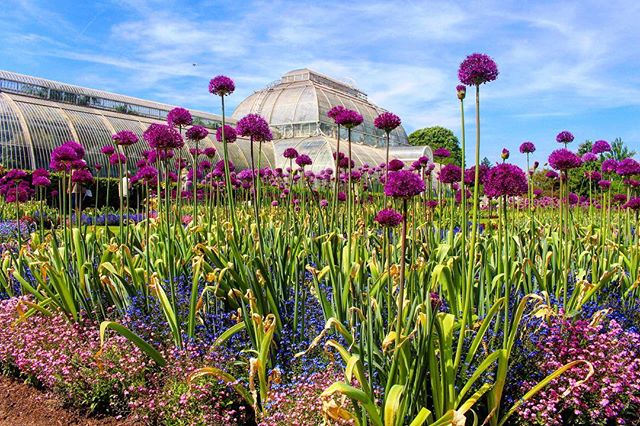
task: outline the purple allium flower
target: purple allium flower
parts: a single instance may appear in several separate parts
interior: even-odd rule
[[[84,149],[81,145],[74,141],[68,141],[53,150],[50,157],[51,161],[49,166],[56,171],[68,171],[76,165],[81,160],[84,155]]]
[[[510,155],[509,149],[503,148],[501,152],[501,158],[504,160],[508,159]]]
[[[231,126],[225,124],[224,129],[224,137],[227,143],[234,143],[237,139],[237,134],[238,134],[235,128]],[[216,130],[216,140],[219,142],[223,142],[222,135],[222,127],[218,127]]]
[[[534,197],[539,197],[543,194],[543,190],[539,188],[535,188],[533,192]]]
[[[557,134],[556,139],[557,143],[564,143],[566,144],[572,142],[574,139],[574,135],[570,132],[566,130],[564,130]]]
[[[225,164],[224,160],[221,160],[217,162],[215,168],[220,171],[224,171]],[[229,161],[228,163],[230,172],[235,170],[235,166],[233,162]]]
[[[600,154],[611,151],[611,147],[609,143],[607,141],[603,140],[599,140],[595,142],[594,142],[592,147],[592,151],[591,152],[595,154]]]
[[[448,149],[441,147],[433,151],[433,156],[437,158],[448,158],[451,156],[451,152]]]
[[[630,176],[640,174],[640,164],[635,160],[631,158],[625,158],[619,162],[616,168],[616,173],[621,176]]]
[[[464,172],[464,183],[467,185],[473,185],[475,182],[475,166],[467,168]],[[480,164],[479,169],[479,183],[483,185],[487,173],[490,168],[484,164]]]
[[[585,173],[585,177],[590,180],[593,181],[600,181],[602,177],[602,175],[597,171],[586,171]]]
[[[376,128],[383,130],[386,132],[390,132],[396,128],[401,125],[401,119],[396,115],[390,112],[383,112],[374,119],[374,124]]]
[[[374,219],[379,224],[384,227],[395,227],[402,223],[404,217],[400,213],[392,209],[383,209],[378,212]]]
[[[33,176],[32,178],[32,182],[33,186],[40,187],[47,187],[51,185],[51,183],[50,178],[49,178],[45,176]]]
[[[333,119],[336,124],[341,124],[339,123],[338,122],[338,117],[341,113],[345,111],[346,109],[344,106],[340,105],[331,108],[327,113],[328,117]]]
[[[125,155],[122,153],[115,153],[110,156],[109,161],[111,165],[125,164],[127,160]]]
[[[574,205],[578,204],[579,200],[579,199],[578,195],[572,192],[571,191],[568,195],[568,201],[569,205]]]
[[[103,167],[101,163],[97,163],[94,166],[94,168],[98,173],[102,168]],[[143,159],[142,161],[144,161]]]
[[[195,141],[200,141],[204,139],[208,136],[209,132],[208,131],[205,127],[199,125],[195,125],[187,130],[186,132],[186,136],[188,140]]]
[[[607,180],[600,180],[598,183],[599,186],[604,190],[604,189],[608,189],[611,185],[611,181]]]
[[[493,198],[501,196],[518,196],[527,192],[528,186],[526,175],[519,167],[511,164],[503,163],[491,168],[487,173],[484,186],[484,191],[486,196]]]
[[[115,148],[111,145],[106,145],[101,148],[101,152],[105,155],[108,156],[112,155],[115,151]]]
[[[624,194],[615,194],[612,199],[616,204],[622,204],[626,202],[627,200],[627,196]]]
[[[158,176],[158,171],[155,167],[149,166],[143,166],[138,172],[138,177],[147,184],[151,184],[156,183],[156,180]]]
[[[312,160],[311,159],[308,155],[304,154],[300,154],[296,159],[296,164],[301,167],[303,167],[307,165],[311,165],[312,164]]]
[[[393,159],[389,161],[388,168],[389,171],[397,171],[402,169],[406,165],[401,160],[397,159]]]
[[[187,110],[181,107],[177,107],[168,112],[167,119],[167,123],[171,126],[186,126],[191,125],[193,121],[191,113]]]
[[[222,96],[229,95],[233,93],[235,89],[235,85],[232,79],[226,76],[220,75],[210,80],[209,87],[209,92],[215,95]]]
[[[582,157],[582,161],[585,163],[596,161],[598,160],[598,159],[597,155],[591,152],[586,152]]]
[[[278,202],[277,200],[273,200],[271,203],[272,208],[273,207],[277,207],[278,206]]]
[[[623,206],[624,208],[636,211],[640,210],[640,197],[633,197]]]
[[[452,184],[460,181],[462,172],[460,167],[452,163],[450,163],[441,168],[438,175],[438,178],[440,182],[448,184]]]
[[[209,158],[214,158],[216,155],[216,148],[212,147],[208,147],[203,150],[204,155],[208,157]]]
[[[497,66],[491,57],[485,54],[473,53],[465,58],[465,59],[460,65],[458,75],[460,82],[468,86],[475,86],[496,80],[499,74]]]
[[[385,195],[397,198],[410,198],[419,194],[425,190],[425,183],[418,175],[412,172],[404,170],[394,172],[390,172],[388,176],[388,180],[385,185],[384,189]]]
[[[347,197],[346,198],[346,193],[342,191],[341,191],[339,192],[338,193],[338,201],[342,202],[346,201]]]
[[[237,121],[236,129],[238,134],[242,136],[250,137],[252,141],[261,142],[271,141],[273,137],[268,124],[259,114],[249,114]]]
[[[320,199],[320,206],[323,207],[327,207],[329,203],[328,202],[326,199],[322,199],[321,201]]]
[[[615,173],[618,166],[618,161],[612,158],[608,158],[610,159],[605,159],[601,165],[601,169],[602,173]]]
[[[143,137],[150,147],[157,150],[171,150],[180,148],[184,146],[184,142],[179,132],[171,126],[167,125],[154,123],[150,125],[144,133]]]
[[[579,167],[582,165],[582,161],[580,157],[575,154],[567,149],[564,148],[553,151],[550,155],[548,160],[551,167],[557,170],[567,170]]]
[[[129,146],[137,143],[139,139],[137,135],[131,131],[127,130],[124,130],[112,135],[112,139],[117,145],[124,146]],[[107,147],[105,146],[103,149]]]
[[[293,159],[297,158],[299,154],[295,148],[289,147],[284,150],[283,157],[289,159]]]
[[[86,169],[79,169],[74,171],[72,175],[71,180],[73,183],[85,184],[89,184],[93,183],[93,177],[90,171]]]
[[[521,153],[526,154],[532,153],[535,152],[536,148],[534,144],[533,143],[529,141],[525,141],[520,145],[519,149]]]
[[[353,110],[345,109],[335,118],[337,124],[347,128],[351,128],[355,127],[359,125],[363,122],[363,118],[361,114]]]
[[[457,96],[459,100],[461,100],[465,99],[466,95],[466,86],[464,85],[457,85],[456,88]]]

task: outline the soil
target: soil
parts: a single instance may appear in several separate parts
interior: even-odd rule
[[[0,426],[125,426],[135,426],[133,423],[113,418],[88,418],[80,413],[63,407],[60,401],[53,395],[39,390],[33,387],[5,376],[0,375]]]

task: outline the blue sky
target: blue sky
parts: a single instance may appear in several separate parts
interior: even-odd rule
[[[402,117],[406,130],[441,124],[460,134],[458,101],[455,96],[458,65],[468,53],[481,52],[491,55],[500,67],[499,80],[481,87],[483,155],[497,162],[502,146],[512,150],[512,160],[522,163],[517,148],[522,141],[531,140],[539,147],[535,157],[543,159],[556,147],[555,134],[566,128],[576,134],[576,141],[622,138],[633,148],[640,152],[640,25],[640,3],[633,1],[482,1],[478,2],[426,1],[233,1],[112,0],[90,1],[65,0],[4,0],[0,13],[0,68],[212,112],[219,112],[218,101],[206,92],[209,78],[222,73],[236,80],[237,91],[229,100],[231,107],[291,69],[307,67],[356,84],[372,101]],[[474,135],[472,97],[467,108],[467,134]]]

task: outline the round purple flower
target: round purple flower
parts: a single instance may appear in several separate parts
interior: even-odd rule
[[[174,126],[186,126],[191,125],[193,120],[191,113],[187,110],[181,107],[177,107],[168,112],[167,119],[167,124]]]
[[[574,135],[570,132],[566,130],[559,132],[556,137],[556,141],[559,143],[564,143],[566,144],[572,142],[574,139]]]
[[[594,154],[600,154],[611,151],[611,147],[609,143],[607,141],[603,140],[599,140],[595,142],[594,142],[592,147],[592,151],[590,151]]]
[[[363,122],[363,118],[361,114],[353,110],[346,109],[341,112],[338,115],[335,119],[336,123],[342,126],[347,128],[351,128],[355,127],[359,125]]]
[[[203,150],[204,155],[208,157],[209,158],[214,158],[216,155],[216,149],[213,147],[208,147]]]
[[[144,133],[143,137],[150,147],[159,150],[164,150],[177,149],[184,146],[183,138],[177,130],[171,126],[167,125],[154,123],[150,125]]]
[[[437,158],[448,158],[451,156],[451,152],[448,149],[441,147],[433,151],[433,156]]]
[[[401,160],[397,159],[393,159],[389,161],[388,168],[389,171],[397,171],[402,169],[406,165]]]
[[[127,160],[125,155],[122,153],[115,153],[110,156],[109,161],[111,165],[125,164]]]
[[[567,170],[579,167],[583,164],[581,158],[574,153],[565,148],[556,150],[551,153],[548,160],[551,167],[557,170]]]
[[[460,65],[458,75],[460,82],[468,86],[475,86],[496,80],[499,74],[497,66],[491,57],[485,54],[473,53],[465,58],[465,59]]]
[[[222,96],[229,95],[233,93],[235,89],[235,85],[232,79],[226,76],[220,75],[210,80],[209,87],[209,92],[215,95]]]
[[[32,178],[32,182],[33,186],[40,187],[47,187],[51,185],[51,183],[50,178],[49,178],[45,176],[33,176]]]
[[[602,173],[615,173],[618,166],[618,161],[612,158],[610,158],[604,160],[601,165],[601,169]]]
[[[290,159],[294,159],[298,157],[299,154],[295,148],[290,147],[285,149],[283,154],[284,158]]]
[[[396,115],[390,112],[383,112],[374,119],[374,124],[376,128],[383,130],[388,133],[398,127],[401,123],[401,119]]]
[[[599,181],[602,179],[602,175],[597,171],[587,171],[585,172],[585,176],[588,180],[595,181]]]
[[[337,119],[340,114],[346,110],[345,106],[340,105],[332,107],[327,113],[327,116],[333,119],[336,124],[340,124]]]
[[[115,148],[111,145],[106,145],[101,148],[101,152],[105,155],[108,156],[112,155],[115,151]]]
[[[383,209],[378,212],[374,219],[379,224],[384,227],[395,227],[402,223],[404,217],[400,213],[392,209]]]
[[[53,150],[50,156],[51,161],[49,166],[56,171],[69,171],[75,164],[81,160],[84,155],[84,150],[82,146],[76,142],[72,141],[69,141]]]
[[[518,196],[527,192],[528,186],[526,175],[519,167],[511,164],[503,163],[491,168],[487,173],[484,186],[484,191],[486,196],[493,198],[501,196]]]
[[[329,203],[328,202],[326,199],[322,199],[321,201],[320,199],[320,206],[323,207],[327,207]]]
[[[300,154],[296,159],[296,164],[301,167],[303,167],[307,165],[311,165],[312,164],[312,160],[311,159],[308,155],[304,154]]]
[[[457,85],[456,88],[457,96],[459,100],[461,100],[465,99],[466,95],[466,86],[464,85]]]
[[[475,182],[475,166],[467,168],[464,172],[464,183],[467,185],[473,185]],[[483,185],[487,173],[490,168],[484,164],[480,164],[479,169],[479,183]]]
[[[224,129],[224,139],[225,139],[227,143],[234,143],[237,139],[237,134],[238,134],[235,128],[231,126],[225,124]],[[218,127],[216,130],[216,140],[219,142],[223,142],[222,133],[222,127]]]
[[[95,170],[99,173],[102,168],[103,167],[101,163],[96,163],[94,166]],[[143,159],[142,161],[144,161]]]
[[[521,153],[525,154],[529,154],[535,152],[536,148],[534,144],[533,143],[529,141],[525,141],[520,145],[519,149]]]
[[[124,146],[129,146],[137,143],[139,139],[137,135],[131,131],[127,130],[124,130],[112,135],[112,139],[117,145]]]
[[[72,175],[71,180],[73,183],[85,184],[89,184],[93,183],[93,177],[90,171],[86,169],[79,169],[74,171]]]
[[[156,183],[156,180],[158,176],[158,171],[155,167],[149,166],[145,166],[140,168],[137,174],[140,180],[147,184],[152,184]]]
[[[611,185],[611,181],[607,180],[600,180],[598,183],[599,186],[604,190],[604,189],[608,189]]]
[[[625,158],[619,162],[616,169],[616,173],[621,176],[630,176],[640,174],[640,164],[635,160],[631,158]]]
[[[452,184],[460,181],[462,172],[460,167],[456,165],[451,163],[446,165],[440,169],[439,173],[438,178],[440,182],[448,184]]]
[[[634,197],[630,199],[629,200],[623,207],[629,209],[636,211],[640,211],[640,197]]]
[[[268,124],[259,114],[249,114],[237,121],[236,129],[238,134],[242,136],[250,137],[252,141],[263,142],[272,140],[273,137]]]
[[[186,132],[186,136],[188,140],[195,141],[200,141],[204,139],[208,136],[208,130],[204,127],[199,125],[195,125],[187,130]]]
[[[591,152],[586,152],[582,157],[582,161],[585,163],[596,161],[598,160],[598,159],[597,155]]]
[[[425,183],[418,175],[412,172],[404,170],[394,172],[390,172],[384,188],[385,195],[397,198],[410,198],[419,194],[425,190]]]
[[[579,200],[579,199],[578,195],[572,192],[571,191],[568,195],[568,202],[570,205],[574,205],[578,204]]]

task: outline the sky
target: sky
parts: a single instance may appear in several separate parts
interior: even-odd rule
[[[219,73],[234,78],[237,90],[228,100],[230,110],[251,93],[280,78],[287,71],[305,67],[357,85],[376,104],[399,115],[407,132],[434,125],[449,127],[460,137],[460,106],[455,93],[459,63],[470,53],[488,53],[498,64],[500,75],[496,81],[480,86],[482,155],[498,162],[502,147],[510,149],[512,162],[524,163],[518,145],[529,139],[539,148],[534,156],[544,162],[550,152],[558,147],[554,136],[561,130],[570,130],[576,137],[573,149],[581,141],[622,138],[633,150],[640,151],[640,7],[640,2],[628,0],[594,1],[357,1],[272,1],[74,0],[0,0],[0,68],[21,73],[220,114],[219,100],[207,92],[208,80]],[[468,160],[472,160],[475,141],[475,98],[469,95],[465,103]]]

